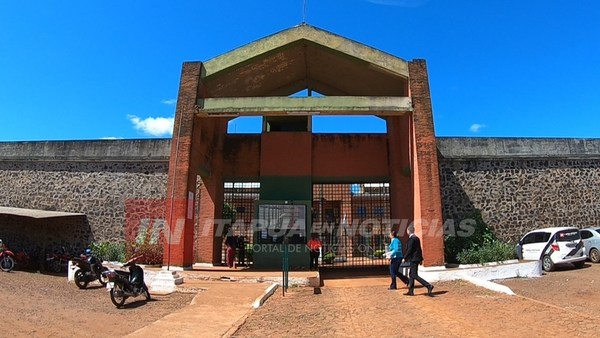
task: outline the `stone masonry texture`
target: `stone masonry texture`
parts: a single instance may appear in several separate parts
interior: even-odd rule
[[[168,162],[61,162],[25,161],[0,161],[0,206],[80,213],[86,213],[91,233],[89,239],[95,241],[123,241],[125,237],[125,205],[128,200],[147,200],[165,199]]]
[[[531,139],[437,138],[443,216],[445,221],[452,220],[456,222],[469,217],[475,208],[481,210],[484,219],[498,237],[508,241],[515,241],[526,232],[537,227],[572,225],[580,227],[600,226],[600,140],[586,139]],[[82,141],[58,142],[54,145],[42,141],[44,151],[40,153],[33,151],[41,146],[35,142],[12,142],[0,143],[0,206],[52,210],[87,214],[87,220],[78,219],[66,221],[64,230],[76,235],[79,240],[109,241],[121,241],[125,240],[126,208],[127,201],[154,201],[167,199],[166,193],[170,140],[118,140],[81,145]],[[5,217],[0,220],[9,225],[21,222],[18,218]],[[53,221],[42,226],[60,231],[60,225]],[[153,210],[153,216],[164,214],[164,210]],[[67,238],[63,236],[56,239],[63,245]],[[36,232],[34,223],[27,231]]]
[[[440,161],[440,166],[443,212],[445,221],[452,219],[457,224],[462,220],[470,217],[475,209],[479,209],[486,224],[490,226],[498,237],[506,241],[515,242],[528,231],[538,228],[560,226],[575,226],[581,228],[600,225],[600,159],[590,160],[546,159],[473,159],[465,160],[448,159]]]

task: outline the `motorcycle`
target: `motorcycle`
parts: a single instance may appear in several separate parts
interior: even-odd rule
[[[12,271],[15,265],[15,257],[14,253],[7,248],[3,243],[1,239],[0,242],[0,269],[5,272],[9,272]]]
[[[142,268],[135,263],[142,256],[137,256],[124,263],[123,267],[128,267],[130,271],[116,270],[109,270],[102,273],[109,279],[106,287],[110,293],[111,301],[117,308],[121,308],[124,304],[126,299],[130,297],[137,297],[141,295],[145,296],[146,301],[152,300],[147,286],[144,281],[144,272]]]
[[[71,258],[71,256],[63,246],[60,251],[61,252],[56,252],[50,253],[46,255],[46,266],[47,270],[57,273],[67,270],[68,262]]]
[[[39,269],[39,249],[32,249],[29,253],[23,248],[16,252],[15,257],[15,262],[16,268],[23,270],[35,270]]]
[[[107,272],[109,268],[104,267],[99,259],[86,250],[87,255],[83,254],[78,258],[73,259],[73,264],[79,268],[75,271],[74,278],[75,283],[79,289],[85,289],[89,283],[97,279],[105,288],[109,280],[105,272]]]

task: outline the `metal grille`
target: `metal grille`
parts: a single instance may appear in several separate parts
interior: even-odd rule
[[[390,200],[388,183],[356,183],[352,184],[313,184],[313,197],[312,232],[319,234],[323,244],[321,260],[321,267],[359,267],[380,266],[388,264],[385,255],[386,248],[389,241],[388,235],[391,228],[390,219]]]
[[[248,265],[252,263],[253,232],[254,206],[255,202],[259,200],[260,187],[260,183],[256,182],[224,182],[224,195],[223,218],[231,221],[231,234],[236,237],[238,245],[236,252],[236,260],[238,265]],[[223,242],[222,249],[222,264],[226,264],[226,247]]]

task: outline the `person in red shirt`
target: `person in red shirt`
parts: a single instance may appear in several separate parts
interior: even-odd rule
[[[320,254],[320,250],[322,246],[322,243],[317,233],[313,233],[310,240],[308,241],[307,245],[310,252],[310,270],[317,269],[318,269],[318,261]]]

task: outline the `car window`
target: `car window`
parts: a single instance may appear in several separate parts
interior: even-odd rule
[[[589,231],[585,230],[581,230],[583,231],[580,231],[581,238],[583,239],[587,239],[592,237],[594,235]]]
[[[543,234],[543,238],[538,242],[544,242],[544,243],[549,241],[551,236],[552,235],[548,232],[544,232]]]
[[[600,229],[595,229],[595,230],[599,235],[600,233]]]
[[[550,233],[544,232],[535,232],[527,235],[523,238],[522,243],[523,244],[542,243],[547,242],[550,238]]]
[[[522,244],[527,244],[534,243],[535,237],[537,233],[531,233],[527,235],[521,240]]]
[[[579,230],[575,229],[565,230],[559,231],[556,235],[557,241],[562,242],[579,240],[580,238],[580,234]]]

